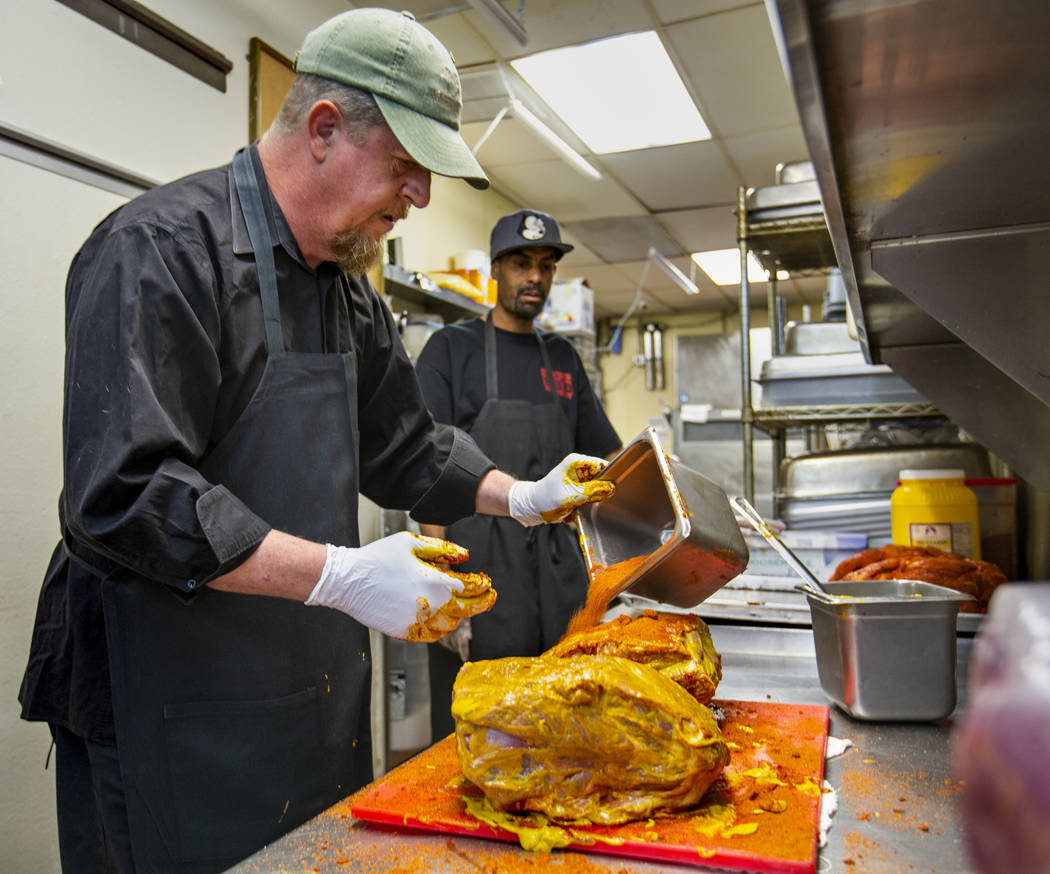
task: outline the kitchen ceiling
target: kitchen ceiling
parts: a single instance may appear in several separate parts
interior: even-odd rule
[[[644,272],[643,298],[647,315],[726,311],[738,306],[739,287],[715,285],[688,257],[691,252],[736,247],[737,187],[773,185],[777,164],[809,160],[798,115],[777,51],[764,3],[735,0],[505,0],[504,9],[520,18],[529,39],[524,48],[490,19],[459,0],[402,0],[356,4],[409,10],[450,49],[460,70],[464,94],[463,135],[473,148],[508,101],[510,91],[603,175],[598,182],[582,176],[527,126],[508,112],[476,152],[495,190],[516,203],[552,213],[576,249],[559,263],[559,276],[585,277],[595,292],[596,316],[619,316],[630,307]],[[711,131],[711,140],[602,155],[592,153],[509,66],[512,60],[533,53],[644,30],[656,31]],[[824,276],[794,276],[777,284],[786,302],[820,305],[827,280]],[[686,295],[655,263],[645,270],[648,246],[655,246],[699,286],[700,294]],[[751,284],[752,302],[765,307],[766,283]],[[624,124],[629,124],[629,107],[624,107]]]

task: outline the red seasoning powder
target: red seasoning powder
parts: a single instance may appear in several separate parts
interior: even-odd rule
[[[597,570],[591,577],[586,602],[571,619],[566,632],[566,636],[590,629],[598,624],[605,614],[612,599],[622,591],[624,581],[643,563],[648,559],[650,555],[641,555]]]

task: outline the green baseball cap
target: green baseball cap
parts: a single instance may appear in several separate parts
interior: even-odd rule
[[[295,71],[320,76],[370,92],[391,130],[415,161],[438,175],[462,178],[478,190],[489,187],[489,179],[460,135],[461,93],[460,79],[453,60],[446,48],[408,12],[364,7],[339,14],[309,33],[295,59]]]

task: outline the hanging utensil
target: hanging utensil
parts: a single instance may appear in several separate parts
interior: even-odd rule
[[[753,506],[743,496],[731,496],[729,500],[734,509],[747,520],[758,533],[776,550],[804,581],[804,585],[796,587],[824,598],[828,597],[829,593],[822,584],[801,560],[769,526]]]

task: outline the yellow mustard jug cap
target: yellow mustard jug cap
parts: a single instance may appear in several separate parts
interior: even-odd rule
[[[899,476],[900,480],[906,480],[953,479],[965,479],[965,472],[963,469],[908,469],[899,471]]]

